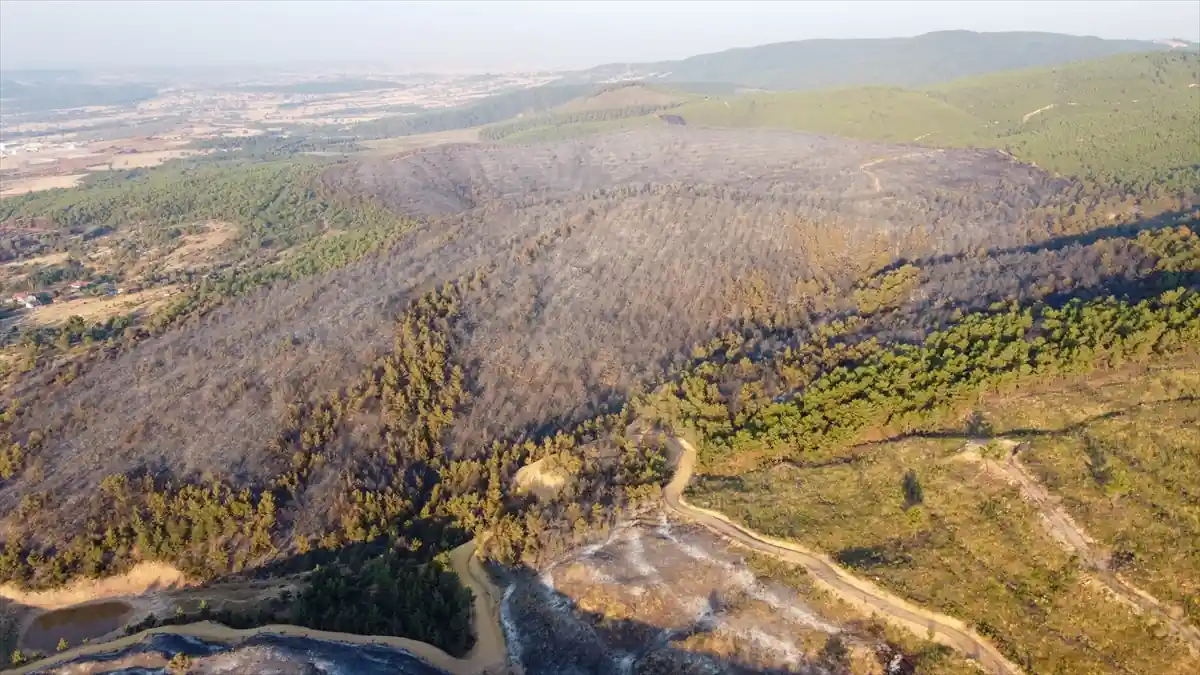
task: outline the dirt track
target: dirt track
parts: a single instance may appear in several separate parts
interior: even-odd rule
[[[1002,675],[1018,675],[1023,673],[993,646],[957,619],[925,610],[849,574],[824,556],[793,543],[769,538],[736,524],[722,514],[689,505],[681,496],[693,474],[696,456],[695,450],[686,440],[671,439],[680,451],[675,475],[664,489],[664,503],[667,510],[701,525],[736,544],[803,566],[821,586],[865,612],[877,615],[922,637],[930,636],[936,641],[961,651],[977,662],[985,671]],[[156,628],[114,641],[75,648],[15,671],[25,673],[84,655],[113,651],[138,642],[149,634],[169,633],[235,643],[262,632],[357,644],[382,644],[403,649],[432,665],[455,675],[478,675],[503,669],[507,664],[508,654],[499,618],[500,590],[491,584],[474,553],[475,544],[471,542],[454,550],[451,555],[453,569],[475,595],[474,617],[477,642],[466,658],[456,658],[429,644],[404,638],[360,635],[313,630],[289,625],[272,625],[244,630],[234,630],[211,622]]]
[[[456,658],[429,644],[405,638],[361,635],[316,630],[288,625],[271,625],[238,631],[210,621],[151,629],[113,641],[82,646],[30,664],[12,672],[20,674],[43,669],[63,661],[93,654],[111,652],[135,644],[151,634],[176,634],[223,642],[239,642],[258,634],[266,633],[346,643],[386,645],[404,650],[434,666],[455,675],[479,675],[489,672],[501,672],[507,665],[507,652],[499,621],[500,590],[491,583],[474,553],[476,544],[472,541],[450,552],[453,569],[474,594],[474,617],[476,644],[464,658]]]
[[[1136,611],[1150,615],[1170,628],[1171,632],[1184,641],[1194,654],[1200,654],[1200,630],[1179,618],[1181,610],[1174,611],[1155,597],[1119,576],[1111,570],[1107,553],[1097,549],[1094,540],[1075,522],[1061,505],[1024,465],[1013,450],[1019,447],[1014,441],[999,438],[996,442],[1006,451],[1007,460],[1002,462],[980,455],[983,444],[973,441],[968,443],[959,457],[983,463],[986,470],[997,473],[1020,490],[1023,497],[1037,508],[1048,531],[1066,550],[1077,555],[1080,563],[1091,571],[1117,599],[1129,605]]]
[[[695,449],[687,441],[677,439],[672,441],[680,450],[676,473],[664,490],[664,501],[668,510],[742,546],[804,567],[818,584],[859,608],[914,632],[961,651],[974,660],[987,672],[1008,675],[1023,673],[1018,667],[1009,661],[991,644],[957,619],[919,608],[867,582],[851,575],[823,555],[793,543],[766,537],[733,522],[721,513],[692,506],[684,500],[683,493],[692,476],[696,458]]]

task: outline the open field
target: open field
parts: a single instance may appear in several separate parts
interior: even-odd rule
[[[189,268],[210,263],[215,259],[215,253],[225,245],[237,238],[241,229],[235,224],[218,221],[211,221],[203,225],[204,231],[198,234],[191,234],[180,237],[179,245],[171,250],[162,262],[166,271]]]
[[[169,160],[199,155],[198,151],[188,150],[162,150],[126,155],[120,155],[112,158],[108,163],[108,167],[114,170],[121,170],[156,166]]]
[[[24,258],[3,263],[0,268],[18,268],[26,266],[48,266],[60,264],[64,262],[68,259],[70,254],[66,252],[59,252],[46,255]]]
[[[11,197],[50,189],[74,187],[87,174],[69,174],[65,175],[42,176],[25,178],[6,179],[1,183],[0,197]]]
[[[172,285],[112,296],[81,297],[59,301],[30,309],[26,320],[37,325],[52,325],[64,322],[73,316],[78,316],[89,322],[102,321],[107,318],[136,312],[150,312],[164,303],[180,289]]]
[[[367,148],[366,154],[384,156],[416,150],[421,148],[441,145],[461,143],[474,143],[479,141],[479,128],[468,128],[449,131],[364,141],[360,144]]]
[[[981,471],[972,463],[947,461],[958,453],[967,434],[947,429],[933,434],[854,447],[837,460],[814,466],[784,464],[739,476],[702,479],[695,485],[693,501],[724,512],[759,531],[804,542],[831,553],[842,564],[915,601],[970,621],[1018,663],[1038,671],[1185,673],[1200,667],[1200,660],[1163,625],[1111,597],[1042,525],[1040,512],[1000,475]],[[1092,398],[1090,412],[1130,422],[1120,411],[1165,396],[1172,401],[1193,391],[1198,377],[1194,363],[1113,376],[1108,399]],[[1096,525],[1099,539],[1123,537],[1146,542],[1148,551],[1161,550],[1168,541],[1194,540],[1187,509],[1168,474],[1148,474],[1140,480],[1154,502],[1174,493],[1166,512],[1180,513],[1183,523],[1142,511],[1143,520]],[[1023,413],[1045,407],[1071,409],[1070,388],[1050,388],[1022,397],[980,403],[979,414],[992,425],[992,433],[1053,439],[1056,426],[1039,426],[1038,416]],[[1199,567],[1186,550],[1179,550],[1161,562],[1147,554],[1146,588],[1177,602]],[[1179,438],[1200,410],[1186,399],[1172,405],[1182,408],[1175,415],[1142,417],[1141,430]],[[1179,590],[1154,583],[1153,569],[1162,564],[1180,584]],[[1090,532],[1092,524],[1068,496],[1064,503]],[[1006,405],[1018,433],[992,412]],[[920,485],[919,498],[904,487],[908,471]],[[1035,467],[1047,451],[1032,449],[1028,461]],[[1077,458],[1069,476],[1089,475]],[[1050,475],[1046,485],[1055,493],[1059,487]]]
[[[1185,187],[1195,184],[1193,167],[1200,163],[1200,126],[1194,123],[1200,104],[1200,58],[1194,52],[1184,51],[1125,55],[1058,66],[980,75],[917,89],[905,89],[894,86],[860,86],[807,91],[765,91],[686,102],[670,110],[689,124],[723,127],[793,129],[866,139],[944,147],[995,148],[1052,172],[1142,184],[1161,184],[1166,179]],[[525,140],[576,137],[608,131],[604,124],[549,116],[537,128],[520,131]],[[624,126],[658,122],[653,114],[619,120]]]
[[[987,402],[981,409],[996,431],[1029,443],[1021,458],[1038,481],[1062,500],[1064,509],[1094,538],[1114,571],[1158,597],[1183,609],[1187,621],[1200,627],[1200,550],[1179,543],[1200,540],[1200,504],[1192,495],[1193,486],[1200,480],[1200,435],[1195,433],[1200,421],[1200,370],[1170,367],[1146,377],[1129,380],[1112,379],[1074,382],[1054,396],[1037,394]]]

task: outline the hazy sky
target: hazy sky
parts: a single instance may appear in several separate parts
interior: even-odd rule
[[[844,0],[801,2],[701,1],[585,2],[368,2],[344,0],[278,0],[274,2],[201,2],[0,0],[0,68],[148,65],[213,65],[380,62],[415,69],[494,70],[522,68],[579,68],[608,62],[671,59],[733,47],[811,38],[890,37],[957,28],[982,31],[1037,30],[1118,38],[1200,38],[1200,0],[1164,1],[1015,1],[853,2]]]

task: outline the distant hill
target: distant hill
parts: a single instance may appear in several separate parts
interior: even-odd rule
[[[349,131],[358,139],[375,139],[396,137],[466,128],[499,122],[523,115],[541,113],[585,95],[593,94],[597,88],[593,85],[576,85],[544,86],[517,90],[496,94],[462,106],[412,115],[392,116],[353,125]]]
[[[1200,55],[1187,51],[1122,55],[1059,66],[981,75],[919,89],[867,86],[803,92],[763,92],[691,102],[671,109],[690,125],[791,129],[866,139],[947,147],[989,147],[1005,150],[1021,160],[1064,175],[1091,175],[1123,183],[1200,184]],[[559,126],[538,136],[562,138],[596,131],[587,125]],[[623,127],[658,123],[656,116],[622,120]]]
[[[20,79],[0,79],[0,109],[6,114],[11,114],[90,106],[105,106],[128,105],[152,98],[158,93],[158,87],[151,84],[132,83],[118,84],[92,84],[69,81],[64,77],[62,82],[47,78],[31,81]],[[58,71],[44,71],[50,73]]]
[[[1115,40],[1050,33],[1028,32],[979,33],[968,31],[941,31],[908,38],[870,39],[819,39],[763,45],[695,56],[683,60],[633,64],[609,64],[578,73],[573,78],[585,82],[600,82],[618,79],[646,79],[658,82],[715,82],[777,90],[803,90],[858,85],[888,85],[916,87],[997,71],[1053,65],[1120,54],[1174,49],[1167,43],[1133,40]]]
[[[550,112],[558,114],[576,114],[590,111],[609,110],[639,106],[666,106],[677,105],[698,97],[686,92],[666,87],[635,82],[606,86],[589,95],[582,96],[557,107]]]
[[[480,138],[491,141],[530,142],[638,126],[644,126],[658,119],[654,115],[687,103],[708,98],[691,92],[637,82],[627,82],[603,86],[595,91],[571,100],[542,114],[528,115],[491,125],[481,130]]]

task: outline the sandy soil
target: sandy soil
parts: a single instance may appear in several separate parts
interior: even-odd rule
[[[145,594],[150,592],[182,587],[190,584],[184,573],[169,565],[150,562],[139,564],[125,574],[96,580],[79,580],[62,588],[42,591],[25,591],[10,585],[0,585],[0,597],[25,605],[44,610],[52,610],[97,601]]]
[[[682,495],[694,471],[696,452],[691,444],[681,439],[669,439],[679,451],[676,474],[664,489],[664,501],[668,510],[736,544],[804,567],[819,586],[868,614],[877,615],[893,624],[961,651],[988,672],[1006,675],[1019,675],[1023,671],[1009,660],[994,646],[960,620],[918,607],[862,579],[850,574],[823,555],[792,542],[767,537],[735,523],[723,514],[688,504]]]
[[[546,468],[546,459],[541,459],[521,467],[514,478],[519,492],[532,492],[540,500],[553,499],[561,490],[565,486],[567,478],[564,472]]]
[[[1074,521],[1061,504],[1022,463],[1017,455],[1020,445],[1011,439],[993,439],[1007,458],[1003,461],[987,458],[980,453],[987,442],[969,441],[955,458],[982,463],[985,471],[997,475],[1019,488],[1023,498],[1038,508],[1044,527],[1067,551],[1076,555],[1083,566],[1091,570],[1116,599],[1128,605],[1138,612],[1149,614],[1169,627],[1172,633],[1184,640],[1194,654],[1200,654],[1200,630],[1180,618],[1183,614],[1182,609],[1171,607],[1118,575],[1110,569],[1108,552],[1102,550],[1090,536]]]
[[[57,188],[68,188],[73,187],[87,174],[71,174],[59,176],[48,176],[24,178],[10,181],[6,179],[0,187],[0,198],[19,195]]]

